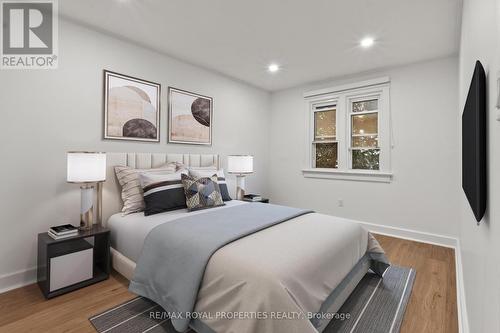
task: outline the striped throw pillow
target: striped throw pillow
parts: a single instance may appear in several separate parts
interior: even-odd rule
[[[123,203],[122,213],[126,215],[137,212],[144,211],[145,205],[143,197],[143,193],[139,177],[139,173],[164,174],[176,173],[177,165],[174,163],[169,163],[159,168],[149,169],[136,169],[126,166],[115,166],[115,173],[121,188],[121,195]]]
[[[184,189],[181,180],[181,174],[187,174],[187,170],[181,170],[174,173],[168,174],[160,174],[142,173],[139,175],[141,183],[145,205],[144,214],[147,216],[173,210],[186,208],[186,198],[184,194]]]

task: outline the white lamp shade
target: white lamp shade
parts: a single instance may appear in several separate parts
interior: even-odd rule
[[[228,157],[228,171],[229,173],[238,174],[248,174],[253,173],[253,156],[247,155],[231,155],[229,156]]]
[[[67,181],[74,183],[101,182],[106,180],[106,153],[70,152],[69,152],[67,155]]]

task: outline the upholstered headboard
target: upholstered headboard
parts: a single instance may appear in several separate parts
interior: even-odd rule
[[[119,165],[128,166],[135,168],[146,169],[158,167],[169,162],[180,162],[187,166],[198,167],[213,166],[220,167],[219,155],[183,154],[157,153],[107,153],[107,171],[106,180],[103,186],[103,223],[106,224],[110,216],[116,213],[120,212],[123,204],[121,198],[121,190],[116,178],[114,167]]]

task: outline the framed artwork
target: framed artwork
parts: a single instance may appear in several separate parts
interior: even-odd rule
[[[135,141],[160,142],[160,84],[104,70],[104,139],[130,140]]]
[[[175,143],[203,145],[212,145],[212,133],[213,99],[209,97],[171,87],[168,88],[169,104],[169,116],[168,143]]]

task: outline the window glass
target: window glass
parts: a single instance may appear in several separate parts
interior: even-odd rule
[[[316,168],[338,168],[338,159],[337,161],[338,154],[337,150],[338,150],[338,143],[315,143],[316,150],[315,148],[316,153],[315,160]]]
[[[352,168],[354,169],[377,170],[379,170],[379,163],[380,149],[356,149],[352,151]]]
[[[378,113],[369,113],[371,114],[355,115],[352,116],[352,135],[357,135],[378,134]]]
[[[326,140],[336,140],[336,109],[331,109],[333,110],[318,111],[314,113],[315,129],[315,141]]]
[[[352,108],[352,112],[362,112],[378,110],[378,99],[372,99],[374,100],[369,100],[363,101],[353,102]]]
[[[371,135],[369,136],[353,136],[352,139],[352,147],[359,147],[374,148],[378,148],[378,136],[376,135]]]

